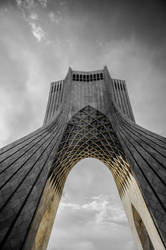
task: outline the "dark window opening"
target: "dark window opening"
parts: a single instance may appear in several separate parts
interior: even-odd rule
[[[104,79],[103,74],[104,73],[98,73],[96,74],[95,74],[91,75],[93,74],[88,75],[74,74],[72,76],[72,80],[75,81],[82,81],[86,82],[85,81],[89,82],[90,81],[102,80]]]
[[[73,74],[73,81],[75,81],[75,74]]]

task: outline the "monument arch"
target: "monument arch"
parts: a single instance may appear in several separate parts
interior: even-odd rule
[[[166,245],[166,232],[165,228],[166,212],[166,199],[165,195],[166,187],[165,171],[166,165],[166,139],[141,127],[136,124],[129,99],[125,81],[117,79],[112,79],[106,66],[104,69],[91,72],[74,71],[70,68],[65,79],[51,84],[46,113],[43,126],[37,130],[0,150],[0,234],[0,249],[46,249],[54,219],[62,193],[66,178],[74,165],[81,159],[91,157],[101,160],[111,171],[115,181],[139,250],[144,249],[164,250]],[[141,235],[145,236],[147,231],[151,243],[146,249],[142,243],[144,241]],[[143,212],[143,226],[138,227],[138,222]]]

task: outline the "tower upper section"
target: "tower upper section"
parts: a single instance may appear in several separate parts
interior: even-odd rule
[[[68,110],[68,120],[77,112],[84,107],[89,105],[100,111],[105,114],[108,114],[109,112],[110,103],[113,102],[116,108],[122,113],[130,120],[134,121],[134,118],[130,102],[128,95],[126,84],[124,80],[112,79],[106,66],[103,70],[89,71],[90,72],[81,71],[73,71],[70,67],[66,78],[63,80],[51,83],[50,91],[48,101],[44,124],[51,121],[63,110],[67,108]]]

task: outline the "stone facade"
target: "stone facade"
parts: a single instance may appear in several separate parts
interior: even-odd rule
[[[91,157],[101,160],[111,171],[115,181],[139,250],[165,250],[166,244],[166,139],[147,130],[136,124],[133,114],[128,95],[125,81],[112,79],[106,67],[102,70],[86,72],[73,71],[70,67],[65,79],[51,84],[46,113],[43,126],[37,130],[0,150],[0,249],[4,250],[37,249],[46,249],[53,223],[66,179],[73,166],[81,159]]]

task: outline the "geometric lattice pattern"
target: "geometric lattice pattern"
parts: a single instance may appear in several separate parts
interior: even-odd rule
[[[62,191],[63,183],[69,173],[71,169],[79,160],[90,157],[99,159],[111,170],[118,188],[120,194],[121,196],[127,187],[128,180],[130,177],[131,171],[128,165],[125,155],[117,137],[112,127],[110,122],[107,117],[100,112],[90,106],[87,106],[81,110],[75,115],[72,118],[68,123],[67,127],[65,131],[56,156],[50,172],[51,181],[55,189],[61,193]]]

